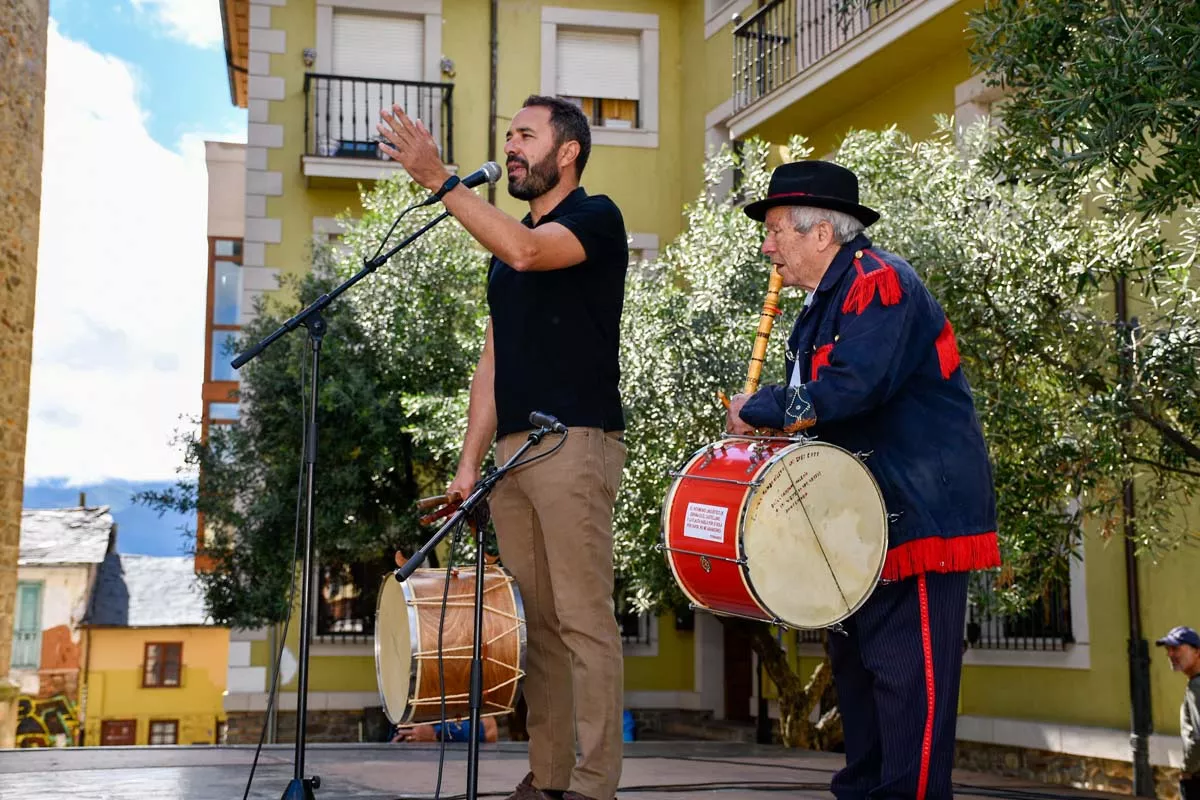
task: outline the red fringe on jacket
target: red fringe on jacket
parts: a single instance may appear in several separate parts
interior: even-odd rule
[[[1001,565],[997,534],[991,532],[973,535],[947,538],[935,537],[917,539],[894,547],[887,554],[881,578],[889,580],[900,580],[924,572],[947,573],[993,568]]]
[[[896,305],[902,297],[902,289],[897,275],[892,267],[870,251],[866,251],[881,267],[869,273],[864,272],[861,261],[856,258],[853,263],[858,273],[843,303],[842,312],[848,314],[851,310],[860,316],[870,305],[878,291],[881,302],[884,306]]]
[[[948,380],[960,364],[960,356],[952,327],[948,318],[935,343],[942,378]]]

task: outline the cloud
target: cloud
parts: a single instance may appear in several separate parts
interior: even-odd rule
[[[173,477],[182,457],[172,443],[174,433],[200,414],[207,262],[207,177],[200,134],[189,134],[177,153],[156,143],[147,131],[131,66],[63,36],[52,20],[49,33],[41,219],[30,414],[25,470],[28,482],[58,475],[79,482],[106,479],[153,480]]]
[[[167,34],[190,45],[203,48],[215,46],[223,43],[223,38],[219,4],[213,0],[131,0],[133,7],[140,13],[153,15],[155,21],[165,29]]]

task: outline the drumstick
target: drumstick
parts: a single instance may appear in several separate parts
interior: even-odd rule
[[[449,495],[441,495],[419,499],[416,503],[416,507],[418,511],[426,510],[446,503],[449,499]]]

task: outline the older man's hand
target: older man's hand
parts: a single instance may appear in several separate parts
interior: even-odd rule
[[[754,433],[755,428],[749,425],[742,420],[739,412],[751,395],[745,394],[737,394],[731,399],[727,414],[727,432],[734,435],[749,435]]]

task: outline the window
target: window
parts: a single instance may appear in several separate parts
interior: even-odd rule
[[[561,96],[577,104],[591,120],[593,145],[620,145],[656,148],[658,144],[659,38],[658,15],[542,7],[542,94]]]
[[[173,745],[178,743],[178,720],[157,720],[150,722],[149,737],[149,745]]]
[[[331,560],[319,566],[316,630],[316,634],[322,642],[369,642],[373,638],[379,585],[378,575],[395,569],[394,554],[374,562],[335,563]]]
[[[239,417],[239,407],[237,403],[209,403],[209,420],[212,422],[225,422],[236,421]]]
[[[136,744],[136,731],[137,725],[136,720],[102,720],[101,725],[100,745],[105,746],[130,746]]]
[[[236,348],[238,335],[237,331],[215,330],[212,334],[212,355],[210,379],[214,381],[234,381],[238,380],[237,372],[230,363],[236,354]]]
[[[217,239],[214,243],[214,254],[218,257],[240,257],[242,250],[241,241],[237,240]]]
[[[238,325],[240,321],[240,303],[242,292],[241,271],[240,264],[232,261],[219,260],[214,263],[214,284],[212,289],[213,301],[213,312],[212,322],[216,325]]]
[[[143,681],[143,687],[149,688],[158,687],[177,687],[181,685],[182,660],[182,643],[146,643],[145,648],[145,655]]]
[[[18,582],[16,601],[16,610],[11,665],[12,669],[37,669],[40,665],[41,633],[41,606],[42,584],[31,582]]]
[[[1003,615],[988,607],[996,574],[992,571],[977,573],[971,577],[977,583],[975,587],[979,601],[971,603],[967,609],[966,638],[969,647],[985,649],[1059,651],[1074,643],[1069,581],[1061,581],[1049,587],[1040,598],[1019,615]]]
[[[588,117],[593,127],[612,127],[624,129],[642,128],[639,115],[640,82],[640,34],[632,33],[559,29],[556,43],[557,75],[556,94],[577,104]]]

